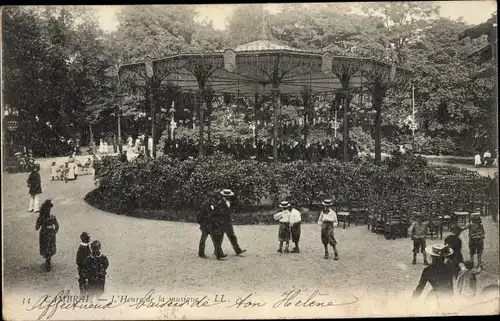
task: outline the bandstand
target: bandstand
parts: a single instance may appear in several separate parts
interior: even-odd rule
[[[160,106],[156,106],[156,92],[160,85],[168,85],[176,87],[183,92],[192,92],[197,94],[197,126],[200,138],[204,138],[204,113],[207,107],[207,91],[235,95],[270,96],[272,105],[273,147],[273,159],[278,161],[278,110],[281,95],[299,95],[305,107],[311,107],[313,97],[317,95],[332,95],[343,109],[343,141],[348,142],[350,108],[351,102],[356,95],[366,95],[371,97],[373,111],[375,112],[375,160],[381,160],[381,117],[383,100],[389,88],[399,88],[405,90],[410,82],[411,72],[394,64],[378,61],[367,57],[338,56],[329,51],[304,51],[267,40],[259,40],[219,52],[205,53],[186,53],[158,59],[149,59],[120,66],[118,74],[122,88],[129,86],[144,86],[151,109],[152,127],[152,135],[154,135],[154,125],[156,114]],[[198,147],[198,157],[204,156],[204,140],[199,138]],[[305,126],[314,112],[314,108],[305,108]],[[348,144],[344,143],[343,148],[343,160],[348,162]],[[327,113],[333,113],[333,107],[325,107]],[[157,155],[153,144],[153,158]]]

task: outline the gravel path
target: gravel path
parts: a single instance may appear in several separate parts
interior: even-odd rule
[[[212,245],[207,242],[207,261],[197,257],[197,247],[200,233],[197,224],[149,220],[117,215],[98,210],[84,202],[83,198],[94,186],[93,177],[89,174],[69,183],[49,181],[49,169],[42,169],[42,201],[50,197],[54,205],[52,212],[58,219],[61,228],[57,236],[57,253],[53,258],[53,268],[51,272],[43,272],[43,259],[38,252],[38,234],[34,229],[37,214],[27,213],[28,195],[26,185],[27,174],[3,174],[3,224],[4,290],[6,296],[25,292],[44,292],[62,289],[78,292],[75,255],[79,242],[79,236],[82,231],[89,232],[93,240],[99,239],[110,262],[106,291],[114,293],[131,289],[167,289],[171,291],[224,290],[250,289],[254,291],[279,291],[288,286],[307,288],[324,288],[346,293],[365,291],[385,295],[396,291],[410,294],[416,285],[423,268],[420,255],[418,265],[411,265],[412,245],[409,239],[386,240],[383,236],[370,233],[365,226],[353,226],[335,231],[339,245],[340,261],[323,259],[323,250],[320,240],[320,227],[315,224],[305,224],[302,229],[301,254],[281,254],[276,253],[278,226],[236,226],[235,230],[242,247],[248,250],[244,258],[235,256],[226,237],[223,250],[229,255],[227,261],[219,262],[214,259]],[[499,270],[498,265],[498,225],[488,218],[484,219],[486,238],[484,261],[487,270],[479,276],[480,287],[487,284],[497,283]],[[467,235],[462,235],[464,246],[463,254],[468,257]]]

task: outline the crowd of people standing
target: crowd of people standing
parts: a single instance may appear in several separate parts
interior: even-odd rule
[[[205,145],[205,155],[209,156],[217,153],[230,154],[236,159],[244,160],[255,159],[261,161],[273,161],[273,141],[270,139],[265,141],[260,139],[256,145],[253,139],[242,140],[238,138],[231,142],[221,138],[222,139],[209,142]],[[321,142],[315,141],[307,145],[302,142],[297,141],[289,142],[279,142],[278,149],[279,160],[283,162],[302,160],[315,161],[320,161],[323,159],[341,159],[343,155],[343,143],[332,143],[328,140]],[[198,144],[192,139],[183,139],[181,140],[169,140],[165,142],[164,149],[164,154],[176,158],[183,160],[198,157]],[[354,141],[349,141],[349,155],[351,158],[358,155],[359,149]]]

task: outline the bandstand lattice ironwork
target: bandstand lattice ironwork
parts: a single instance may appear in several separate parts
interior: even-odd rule
[[[328,51],[324,52],[304,51],[266,40],[259,40],[223,51],[210,53],[186,53],[158,59],[152,59],[119,66],[119,83],[146,87],[150,104],[153,124],[155,115],[155,92],[160,84],[168,84],[176,87],[185,92],[197,93],[199,137],[204,138],[204,113],[207,103],[205,93],[209,90],[216,93],[225,93],[239,95],[271,95],[273,132],[273,151],[274,161],[278,159],[277,141],[278,137],[278,105],[280,101],[280,95],[338,95],[344,111],[344,124],[348,124],[350,103],[355,95],[369,93],[373,98],[374,108],[377,112],[374,123],[380,127],[380,117],[382,102],[388,89],[392,86],[407,87],[411,78],[411,71],[394,65],[369,58],[348,56],[336,56]],[[199,138],[199,156],[204,155],[204,140]],[[345,143],[348,138],[348,126],[343,126],[343,137]],[[348,160],[348,144],[344,144],[344,161]],[[380,150],[380,135],[376,141],[376,155]]]

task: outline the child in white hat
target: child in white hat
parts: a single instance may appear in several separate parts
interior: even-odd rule
[[[279,243],[279,247],[278,252],[281,253],[283,252],[283,244],[285,241],[285,248],[284,252],[289,253],[290,229],[290,203],[286,201],[282,201],[279,206],[283,210],[273,216],[274,219],[280,222],[278,233]]]
[[[322,204],[324,207],[319,216],[318,223],[321,227],[321,239],[324,246],[325,252],[324,258],[327,259],[329,258],[328,245],[331,245],[334,251],[334,260],[338,260],[339,257],[336,245],[338,244],[334,236],[334,228],[338,223],[336,212],[331,208],[333,204],[332,200],[328,199],[324,200]]]

